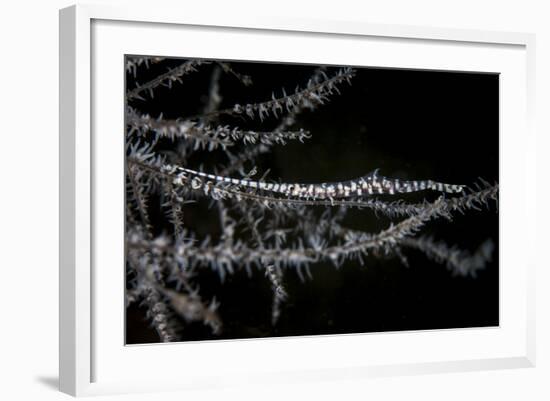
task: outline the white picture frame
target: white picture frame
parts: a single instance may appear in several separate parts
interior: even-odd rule
[[[317,380],[535,366],[534,243],[535,134],[532,125],[534,78],[534,34],[494,32],[403,26],[376,25],[366,22],[306,20],[255,15],[225,16],[214,14],[189,14],[179,10],[79,5],[60,10],[60,390],[73,395],[83,395],[221,387],[261,383],[276,380],[281,383],[305,380]],[[116,238],[123,221],[108,204],[122,205],[122,197],[101,198],[101,194],[116,187],[123,153],[115,139],[93,135],[108,120],[119,133],[116,105],[112,117],[103,114],[108,100],[122,105],[121,70],[112,71],[111,56],[127,53],[198,57],[208,55],[220,34],[233,35],[244,42],[217,50],[216,57],[267,60],[303,57],[303,47],[289,45],[285,53],[277,53],[274,47],[250,50],[255,35],[261,34],[266,43],[286,39],[311,41],[310,61],[314,56],[315,44],[337,37],[346,53],[346,42],[367,43],[373,64],[397,67],[488,71],[502,73],[501,108],[501,324],[498,328],[449,330],[364,335],[209,342],[205,344],[164,344],[125,348],[121,331],[124,327],[121,317],[123,286],[122,269],[114,279],[99,267],[112,256],[115,267],[122,253],[121,244]],[[173,40],[164,40],[175,32],[185,36],[188,28],[201,45],[184,49]],[[177,353],[185,353],[193,368],[177,367]],[[398,46],[403,51],[384,54],[383,46]],[[362,351],[342,355],[342,349],[369,350],[368,359]],[[217,356],[228,363],[212,366],[208,361]],[[341,62],[360,65],[366,60],[348,58]],[[113,233],[104,232],[106,218],[113,223]],[[404,59],[409,48],[414,48],[416,58]],[[110,182],[105,175],[107,170],[115,171]],[[396,355],[388,352],[390,346],[395,350],[404,349]],[[120,302],[121,309],[108,306]],[[283,355],[295,355],[291,362]]]

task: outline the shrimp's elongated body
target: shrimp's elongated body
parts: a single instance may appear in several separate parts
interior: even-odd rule
[[[215,175],[180,167],[172,167],[180,178],[191,179],[192,186],[201,187],[207,181],[214,183],[225,184],[253,189],[289,197],[308,199],[338,199],[354,197],[365,197],[365,196],[415,192],[427,190],[449,193],[459,193],[463,191],[464,185],[456,185],[427,180],[403,180],[384,177],[379,175],[377,170],[359,178],[340,182],[310,184],[298,183],[281,183],[226,177]]]

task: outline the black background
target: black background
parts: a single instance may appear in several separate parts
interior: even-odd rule
[[[454,184],[474,184],[480,177],[492,183],[498,181],[499,127],[499,76],[494,74],[386,69],[359,67],[350,87],[346,82],[339,86],[343,94],[331,97],[330,102],[314,111],[301,114],[296,125],[312,132],[312,138],[303,143],[293,142],[283,146],[275,146],[270,154],[263,155],[256,165],[261,173],[270,167],[270,178],[288,182],[315,182],[345,180],[363,175],[377,168],[384,176],[407,179],[431,179]],[[486,238],[492,238],[496,244],[493,262],[475,278],[453,277],[444,265],[434,263],[416,250],[404,249],[411,265],[405,268],[397,258],[367,258],[364,266],[349,262],[339,269],[323,263],[312,266],[313,279],[302,282],[292,269],[285,274],[284,284],[289,296],[277,326],[271,327],[272,292],[263,272],[256,270],[250,278],[243,269],[221,282],[217,274],[205,268],[198,277],[203,298],[209,300],[214,294],[221,303],[219,311],[224,323],[222,336],[214,336],[199,323],[184,326],[183,340],[326,334],[494,326],[499,324],[498,251],[498,214],[494,205],[488,210],[470,211],[465,215],[456,215],[452,222],[440,221],[429,223],[421,232],[473,252]],[[221,108],[271,99],[272,90],[280,97],[283,86],[289,94],[299,85],[303,88],[316,66],[230,62],[234,70],[252,77],[254,84],[247,88],[229,74],[223,75],[220,84],[223,97]],[[131,106],[157,117],[160,112],[169,119],[197,114],[203,108],[213,65],[204,65],[196,72],[187,76],[171,90],[158,88],[153,99],[132,101]],[[145,319],[144,310],[135,305],[127,309],[127,344],[160,341]],[[216,219],[204,217],[217,214],[205,204],[186,207],[186,224],[202,235],[217,235]],[[350,210],[345,220],[347,226],[369,232],[376,232],[388,226],[390,221],[367,210]],[[182,60],[173,60],[138,70],[138,79],[141,84]],[[278,122],[269,120],[261,124],[244,119],[226,118],[219,122],[246,128],[267,130],[276,126]],[[220,153],[208,154],[203,152],[189,160],[188,166],[196,169],[205,162],[218,166],[225,160]],[[416,201],[426,198],[433,200],[438,194],[422,193],[400,199]],[[157,225],[159,232],[170,229],[159,220]],[[127,73],[128,89],[135,85],[134,79]]]

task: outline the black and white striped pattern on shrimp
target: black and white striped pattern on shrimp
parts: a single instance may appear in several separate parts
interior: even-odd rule
[[[172,172],[176,173],[179,178],[191,179],[192,186],[196,188],[202,187],[206,180],[215,183],[221,183],[263,191],[290,197],[309,199],[337,199],[353,197],[359,197],[380,194],[408,193],[429,190],[448,193],[460,193],[464,189],[464,185],[456,185],[427,180],[403,180],[384,177],[379,175],[377,170],[367,175],[355,179],[339,182],[310,184],[290,183],[279,183],[246,179],[240,179],[215,175],[180,167],[173,167]]]

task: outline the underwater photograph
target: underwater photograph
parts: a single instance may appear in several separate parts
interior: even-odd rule
[[[126,344],[367,333],[400,331],[492,327],[499,326],[499,74],[386,68],[375,66],[324,65],[204,59],[188,59],[143,55],[126,55],[121,73],[125,73],[125,210]]]

